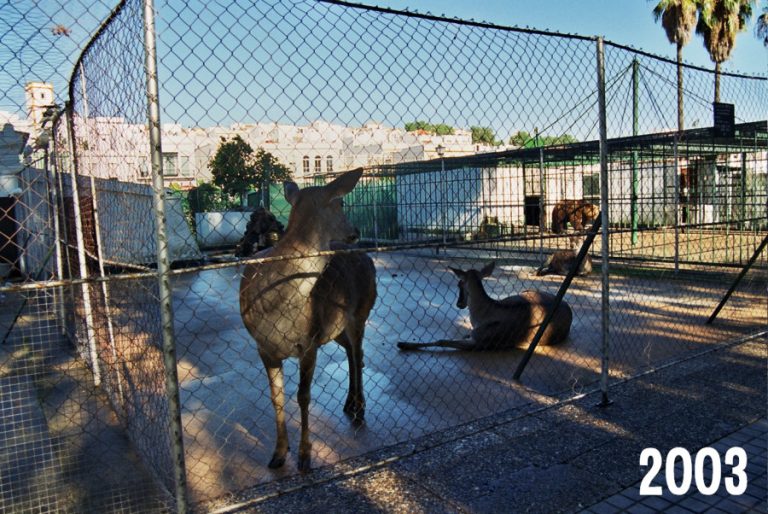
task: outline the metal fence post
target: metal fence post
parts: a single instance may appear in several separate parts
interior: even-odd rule
[[[77,157],[73,110],[73,106],[69,104],[67,108],[67,122],[69,134],[70,153],[72,157],[72,165],[70,171],[73,205],[73,214],[74,218],[80,278],[84,279],[88,278],[85,245],[80,205],[80,198],[78,184],[79,161]],[[89,282],[82,282],[81,287],[86,328],[86,336],[94,379],[94,384],[98,386],[101,382],[101,374],[95,334],[94,332],[93,313],[91,301],[90,286]],[[83,121],[87,125],[87,117]]]
[[[673,218],[674,224],[674,272],[677,277],[679,271],[680,249],[680,181],[681,177],[679,164],[678,141],[680,134],[679,132],[674,136],[673,147],[674,171],[674,196],[673,200],[674,206],[674,214]]]
[[[601,268],[602,290],[601,304],[602,322],[601,367],[601,374],[600,387],[602,394],[600,406],[606,406],[611,403],[608,398],[609,352],[609,233],[608,179],[606,101],[605,92],[605,66],[604,43],[602,37],[598,37],[596,41],[599,120],[600,185],[601,218],[602,230],[602,246],[601,251],[602,257]]]
[[[544,235],[546,228],[545,217],[546,219],[546,207],[545,196],[546,184],[544,166],[544,152],[543,147],[539,147],[539,184],[540,188],[539,205],[540,210],[539,223],[539,262],[544,263],[544,251],[543,247]],[[538,133],[538,129],[535,129],[536,133]],[[537,136],[537,144],[538,142],[538,135]]]
[[[164,186],[162,170],[161,135],[157,68],[154,0],[144,0],[144,34],[147,98],[147,111],[149,127],[150,151],[152,170],[154,216],[156,228],[157,256],[157,271],[159,286],[159,298],[161,314],[166,393],[169,406],[169,421],[174,467],[176,511],[184,514],[188,509],[183,438],[176,358],[176,348],[173,324],[172,300],[169,274],[170,264],[164,202]]]
[[[49,204],[54,232],[54,240],[56,261],[55,266],[55,279],[64,280],[64,260],[62,244],[63,238],[60,223],[60,197],[58,185],[60,181],[59,175],[62,171],[59,165],[59,151],[56,134],[57,126],[61,119],[62,111],[58,111],[51,122],[51,139],[50,146],[52,153],[49,163],[49,167],[46,171],[46,178],[48,182],[49,194]],[[64,290],[60,287],[54,289],[55,298],[60,325],[60,331],[63,336],[66,332],[66,314],[64,304]]]
[[[101,283],[103,305],[106,318],[110,352],[112,360],[112,364],[107,367],[115,369],[116,380],[120,402],[119,408],[121,409],[120,414],[124,415],[125,401],[122,382],[121,373],[117,366],[118,358],[115,334],[111,309],[111,301],[108,282],[106,280]],[[97,256],[99,271],[99,275],[103,280],[106,276],[102,244],[99,214],[99,205],[95,183],[95,179],[92,175],[90,178],[90,189],[93,206],[94,234],[95,235]]]
[[[634,247],[638,241],[638,220],[639,216],[638,209],[638,190],[639,186],[638,167],[638,152],[635,148],[632,153],[631,160],[632,167],[631,174],[632,185],[631,186],[631,216],[631,243]],[[633,114],[632,135],[636,137],[639,133],[639,61],[635,58],[632,64]]]

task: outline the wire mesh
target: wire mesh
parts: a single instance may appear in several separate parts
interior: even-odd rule
[[[82,285],[70,283],[79,276],[71,176],[72,155],[67,127],[61,122],[59,108],[70,98],[68,86],[71,70],[87,42],[113,8],[112,2],[16,2],[1,6],[0,27],[3,34],[0,50],[0,121],[3,129],[2,185],[0,217],[3,223],[0,256],[0,401],[2,405],[0,507],[3,512],[80,512],[164,510],[165,501],[126,433],[124,410],[117,409],[109,388],[95,387],[96,368],[86,342],[99,340],[102,356],[108,357],[106,327],[100,317],[102,286],[90,285],[92,312],[85,313]],[[94,232],[91,186],[87,179],[80,180],[86,231],[91,237]],[[87,263],[97,269],[98,256],[92,252]],[[98,248],[94,238],[86,236],[89,251]],[[57,279],[59,286],[33,287]]]
[[[736,105],[736,131],[727,138],[712,133],[713,72],[685,66],[685,131],[677,133],[676,63],[618,45],[606,44],[605,88],[608,141],[600,142],[596,42],[593,38],[545,33],[332,2],[270,0],[247,5],[236,2],[158,2],[156,18],[162,130],[161,148],[172,270],[172,304],[188,493],[196,510],[227,502],[230,494],[293,474],[310,460],[315,468],[513,409],[554,401],[597,388],[605,356],[614,381],[765,330],[766,255],[759,254],[712,325],[704,323],[767,233],[767,79],[723,74],[720,97]],[[173,508],[174,464],[163,363],[150,166],[142,1],[121,2],[88,43],[53,55],[41,54],[57,94],[70,102],[55,118],[49,145],[34,134],[12,208],[13,282],[0,288],[6,308],[0,374],[3,450],[10,457],[0,495],[1,510],[160,510]],[[552,325],[569,333],[564,342],[537,347],[520,381],[513,378],[539,321],[519,321],[518,306],[540,315],[557,293],[598,211],[602,189],[609,194],[609,260],[600,259],[600,234],[563,298],[567,305]],[[491,261],[496,265],[481,287],[502,306],[463,288],[455,269],[481,271]],[[33,25],[48,45],[76,44],[71,34],[45,34],[43,28],[81,9],[74,3]],[[365,169],[353,189],[344,186],[343,220],[337,204],[326,202],[343,170]],[[20,27],[8,63],[0,66],[5,78],[33,45]],[[299,379],[313,364],[307,422],[312,447],[300,442],[306,390]],[[281,360],[286,404],[272,398],[266,365],[275,372]],[[358,245],[329,253],[331,239],[343,239],[346,224],[357,227]],[[15,78],[1,100],[20,112],[23,79]],[[365,252],[375,265],[375,304],[366,288]],[[603,311],[601,273],[608,266],[610,311]],[[402,343],[449,342],[453,346],[404,351]],[[600,182],[600,147],[607,151],[608,182]],[[285,195],[279,179],[289,176],[301,190]],[[504,310],[503,321],[483,314],[479,304]],[[610,322],[607,356],[599,327],[607,315]],[[274,427],[284,415],[289,453]],[[65,87],[59,75],[64,64],[73,72]],[[484,351],[457,350],[470,344],[492,346]],[[355,393],[362,354],[362,397]],[[355,347],[363,321],[362,352]],[[456,306],[469,294],[469,311]],[[296,343],[300,351],[275,349]]]

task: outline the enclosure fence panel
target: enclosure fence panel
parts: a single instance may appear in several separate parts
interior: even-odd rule
[[[129,0],[104,8],[81,41],[65,21],[17,11],[16,39],[1,43],[25,63],[24,31],[51,23],[51,53],[37,55],[49,77],[26,89],[44,95],[45,106],[23,96],[29,77],[8,79],[14,60],[0,61],[8,92],[0,92],[0,108],[17,113],[3,135],[28,148],[13,175],[15,190],[0,198],[2,294],[0,365],[1,511],[183,511],[187,494],[193,511],[224,509],[257,496],[260,486],[308,469],[352,462],[377,450],[405,454],[436,433],[514,417],[599,389],[609,398],[609,384],[766,332],[768,261],[763,245],[768,231],[768,79],[722,73],[719,103],[735,105],[733,127],[713,127],[714,72],[685,64],[683,130],[677,128],[677,63],[597,38],[506,27],[332,1],[184,2]],[[160,156],[171,269],[158,271],[157,215],[154,211],[148,101],[160,107]],[[170,281],[172,327],[164,327],[176,359],[183,447],[174,446],[172,402],[164,381],[163,326],[158,278]],[[156,28],[158,91],[148,94],[145,13]],[[63,19],[86,9],[75,2],[59,12]]]

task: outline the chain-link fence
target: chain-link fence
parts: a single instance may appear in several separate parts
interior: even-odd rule
[[[0,511],[225,508],[231,494],[313,467],[320,467],[497,414],[544,405],[600,388],[607,399],[609,383],[766,331],[768,79],[722,73],[721,99],[736,106],[733,126],[713,127],[714,73],[685,65],[685,130],[677,131],[677,63],[595,38],[517,29],[328,1],[178,3],[129,0],[99,14],[91,27],[67,21],[84,9],[73,3],[48,18],[40,10],[18,11],[0,70],[9,84],[0,100],[13,113],[2,143],[27,157],[9,173],[0,207],[4,272],[0,380],[3,454]],[[276,178],[289,175],[302,189],[283,191]],[[40,37],[58,52],[41,51],[28,59]],[[352,246],[335,243],[354,235],[360,240]],[[345,219],[334,199],[343,195]],[[362,176],[340,173],[362,167]],[[18,62],[30,70],[15,76]],[[81,29],[93,39],[74,38]]]

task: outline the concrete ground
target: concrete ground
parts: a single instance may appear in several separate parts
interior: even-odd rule
[[[367,399],[366,426],[355,430],[341,411],[347,389],[348,374],[344,352],[332,343],[321,349],[312,390],[311,416],[314,467],[325,466],[510,410],[519,414],[554,404],[560,398],[587,391],[598,381],[600,366],[600,281],[597,275],[576,279],[566,298],[575,312],[569,341],[558,347],[538,348],[520,383],[511,379],[522,354],[521,350],[474,353],[447,351],[401,352],[395,347],[398,340],[423,341],[466,337],[469,331],[468,313],[456,309],[456,279],[446,266],[477,266],[480,262],[415,253],[375,255],[379,296],[367,326],[365,384]],[[285,361],[288,427],[292,450],[284,468],[275,472],[266,467],[274,445],[274,416],[265,375],[255,345],[240,321],[238,299],[239,267],[183,274],[174,281],[174,297],[188,481],[193,501],[207,501],[261,483],[285,479],[296,473],[295,452],[299,435],[299,417],[295,397],[298,372],[294,360]],[[715,326],[703,325],[721,295],[719,288],[696,280],[675,280],[657,273],[651,275],[612,278],[611,377],[621,378],[744,335],[765,321],[764,312],[753,307],[764,300],[755,290],[735,295]],[[563,277],[532,277],[530,268],[501,264],[486,284],[491,295],[498,298],[532,287],[555,293]]]
[[[614,380],[673,358],[689,360],[612,387],[613,407],[594,409],[599,398],[592,394],[560,405],[558,400],[593,388],[599,370],[599,285],[595,276],[578,280],[567,298],[576,316],[569,341],[562,347],[538,350],[520,384],[509,379],[522,353],[515,351],[470,354],[447,351],[407,353],[396,350],[396,340],[464,336],[469,330],[465,312],[455,310],[456,284],[444,261],[425,255],[376,255],[380,296],[366,336],[368,414],[366,427],[354,431],[340,412],[346,390],[347,372],[343,352],[329,344],[318,361],[312,409],[315,472],[297,477],[292,459],[279,473],[265,468],[273,443],[273,415],[259,358],[240,321],[237,303],[237,268],[189,273],[176,280],[174,290],[189,482],[194,502],[216,497],[215,503],[199,503],[199,511],[262,499],[245,510],[414,511],[569,511],[634,499],[631,489],[643,475],[637,461],[643,447],[705,447],[765,416],[766,347],[764,339],[720,349],[719,344],[754,330],[766,321],[762,291],[739,291],[714,327],[701,325],[721,292],[713,284],[670,280],[664,276],[617,278],[612,282],[612,335]],[[52,304],[30,306],[30,310],[53,318],[24,315],[13,325],[19,297],[5,296],[0,314],[2,333],[14,325],[13,337],[0,350],[0,488],[0,511],[36,508],[69,511],[159,511],[159,494],[138,460],[105,395],[93,387],[90,373],[55,328]],[[135,283],[112,286],[118,342],[154,351],[147,357],[124,355],[130,365],[160,360],[155,346],[139,344],[157,332],[156,319],[141,310],[147,293]],[[496,298],[524,288],[557,289],[560,277],[533,278],[525,268],[501,265],[487,286]],[[125,384],[129,398],[152,398],[143,389],[156,390],[163,377],[158,368],[148,368]],[[295,401],[288,405],[293,458],[298,437]],[[754,430],[741,438],[761,463]],[[295,398],[295,364],[288,364],[289,394]],[[764,490],[746,494],[764,502]],[[120,287],[134,290],[135,301],[127,294]],[[709,348],[715,352],[689,358]],[[452,259],[450,265],[470,264]],[[144,418],[132,417],[135,426]]]
[[[330,468],[253,488],[221,504],[205,506],[217,512],[311,513],[414,512],[681,512],[767,512],[766,479],[768,428],[766,421],[767,340],[763,338],[715,350],[615,385],[609,391],[611,406],[599,407],[600,396],[592,393],[566,403],[526,413],[510,411],[365,456]],[[642,449],[655,446],[664,456],[673,447],[686,448],[692,453],[710,445],[724,454],[727,449],[738,445],[748,452],[746,493],[738,496],[729,495],[722,484],[713,496],[704,496],[692,490],[686,495],[639,496],[639,483],[649,469],[638,465]],[[729,466],[723,465],[723,477],[729,476]]]
[[[163,497],[135,453],[104,392],[93,385],[93,375],[60,331],[50,291],[8,294],[0,295],[0,336],[4,340],[0,347],[0,512],[159,512],[163,507]]]

